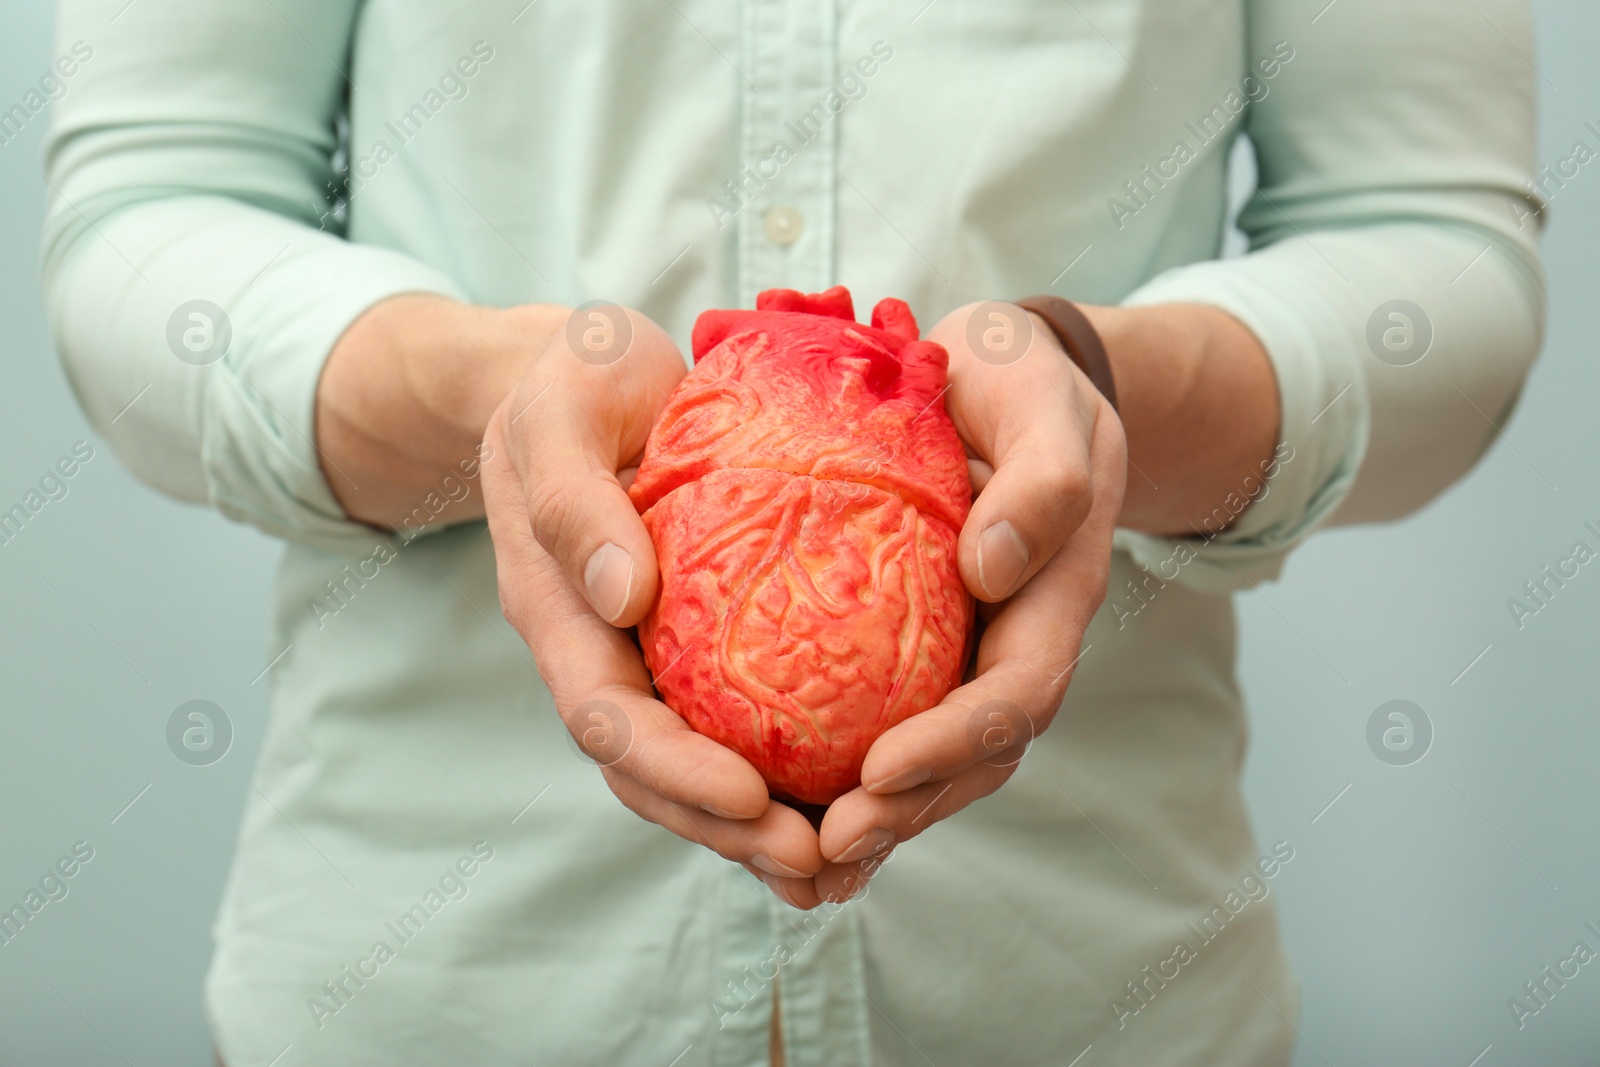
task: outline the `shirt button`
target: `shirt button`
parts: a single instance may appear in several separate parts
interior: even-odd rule
[[[803,229],[804,219],[799,211],[790,206],[777,206],[768,210],[764,216],[764,226],[767,237],[774,244],[785,247],[792,245],[799,237]]]

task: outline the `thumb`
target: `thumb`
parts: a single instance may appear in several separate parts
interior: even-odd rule
[[[621,628],[637,624],[656,598],[659,576],[653,543],[618,474],[637,461],[655,419],[687,367],[669,337],[647,318],[614,305],[602,304],[578,309],[501,411],[513,458],[521,474],[532,534],[601,618]],[[592,343],[598,336],[614,348],[597,352]]]

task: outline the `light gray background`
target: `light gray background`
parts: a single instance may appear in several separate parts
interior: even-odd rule
[[[1594,399],[1600,388],[1593,346],[1600,315],[1600,159],[1556,195],[1545,247],[1552,296],[1549,338],[1519,411],[1479,470],[1430,509],[1400,526],[1326,532],[1296,554],[1282,583],[1241,598],[1243,671],[1255,728],[1245,781],[1261,841],[1290,840],[1297,857],[1272,884],[1304,993],[1298,1064],[1568,1065],[1600,1062],[1600,960],[1588,966],[1519,1032],[1506,1001],[1581,938],[1600,948],[1583,923],[1600,924],[1600,701],[1600,563],[1588,567],[1519,633],[1506,603],[1600,523]],[[96,444],[96,458],[0,554],[0,902],[9,907],[78,839],[90,841],[96,856],[10,945],[0,946],[0,1064],[209,1064],[200,992],[211,923],[266,715],[265,622],[277,544],[206,511],[176,504],[138,486],[87,428],[58,369],[46,331],[35,259],[45,193],[38,161],[44,122],[39,119],[0,153],[0,512],[17,502],[80,439]],[[1600,13],[1591,0],[1540,0],[1541,161],[1553,163],[1579,138],[1600,149],[1583,122],[1600,119]],[[2,0],[0,23],[0,101],[19,99],[52,60],[49,5],[36,0]],[[212,767],[188,767],[168,752],[163,731],[173,708],[196,697],[221,704],[236,726],[232,752]],[[1411,767],[1386,766],[1366,746],[1366,720],[1379,704],[1400,697],[1421,705],[1437,731],[1430,753]]]

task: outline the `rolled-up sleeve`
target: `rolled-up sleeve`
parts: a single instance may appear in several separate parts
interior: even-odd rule
[[[1543,279],[1536,247],[1544,206],[1533,180],[1535,116],[1531,15],[1524,0],[1407,0],[1339,0],[1313,21],[1300,5],[1258,0],[1249,4],[1250,56],[1293,55],[1269,80],[1256,71],[1248,127],[1260,178],[1238,221],[1250,242],[1250,254],[1167,271],[1128,296],[1128,305],[1187,302],[1216,306],[1238,317],[1261,340],[1275,368],[1282,407],[1281,441],[1262,493],[1228,526],[1236,509],[1223,503],[1214,534],[1179,540],[1118,531],[1119,544],[1146,566],[1162,565],[1198,587],[1222,592],[1278,576],[1288,550],[1321,524],[1394,519],[1421,508],[1466,472],[1493,441],[1541,345],[1544,311]]]
[[[403,254],[345,241],[330,211],[335,187],[336,119],[343,105],[357,0],[284,0],[263,4],[218,4],[202,0],[63,0],[58,23],[59,48],[76,66],[55,112],[45,165],[52,192],[44,239],[45,285],[56,339],[69,379],[91,422],[133,472],[154,487],[291,539],[336,536],[362,529],[344,517],[325,479],[314,442],[315,389],[326,356],[353,319],[380,300],[409,291],[460,295],[450,279]]]

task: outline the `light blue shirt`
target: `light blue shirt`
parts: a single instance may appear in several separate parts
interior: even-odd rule
[[[1400,516],[1432,498],[1476,461],[1537,351],[1542,318],[1529,13],[1522,0],[1298,3],[1238,0],[935,0],[900,4],[795,0],[231,0],[62,0],[60,52],[75,57],[49,143],[45,271],[65,367],[91,420],[126,464],[151,484],[287,538],[270,640],[273,715],[220,915],[205,1005],[228,1064],[745,1064],[765,1062],[776,988],[789,1065],[1284,1063],[1296,992],[1277,937],[1272,880],[1294,864],[1295,842],[1254,842],[1237,783],[1246,743],[1229,592],[1275,576],[1288,549],[1322,522]],[[1257,333],[1273,359],[1283,404],[1283,439],[1260,500],[1221,537],[1180,541],[1120,532],[1110,587],[1062,712],[1004,789],[900,848],[861,901],[804,915],[783,907],[740,869],[627,813],[568,743],[527,651],[499,615],[492,550],[482,523],[389,539],[344,519],[322,478],[310,435],[321,361],[350,321],[385,296],[425,290],[494,305],[610,299],[653,316],[684,346],[700,309],[751,305],[759,289],[851,286],[861,304],[900,295],[926,324],[964,302],[1052,291],[1094,303],[1204,302],[1229,310]],[[1239,220],[1251,253],[1221,261],[1229,148],[1248,132],[1261,177]]]

